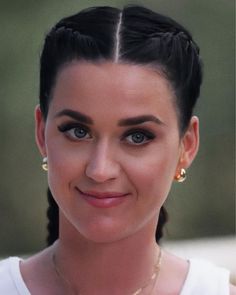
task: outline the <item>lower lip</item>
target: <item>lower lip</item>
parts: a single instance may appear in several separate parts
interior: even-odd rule
[[[122,203],[127,199],[128,194],[123,195],[118,197],[100,198],[93,197],[82,193],[82,192],[79,191],[81,197],[88,203],[93,206],[97,208],[108,208],[120,205]]]

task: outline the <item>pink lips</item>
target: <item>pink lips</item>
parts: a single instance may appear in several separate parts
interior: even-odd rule
[[[127,195],[130,195],[127,193],[107,192],[100,192],[90,191],[82,192],[81,190],[77,189],[83,199],[89,203],[91,205],[98,208],[107,208],[119,205],[120,204],[126,200]]]

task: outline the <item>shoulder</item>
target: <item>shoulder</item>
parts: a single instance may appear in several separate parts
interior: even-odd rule
[[[236,286],[232,285],[230,285],[230,295],[236,295]]]
[[[202,260],[194,259],[190,259],[189,264],[190,262],[189,272],[186,279],[181,295],[199,295],[197,294],[206,295],[225,295],[229,294],[229,271],[223,268],[216,266],[209,262]],[[234,295],[234,293],[231,294]]]
[[[20,294],[21,295],[30,295],[25,286],[22,278],[20,272],[19,264],[20,262],[20,258],[18,257],[11,257],[0,261],[0,294],[16,295]]]
[[[18,257],[13,257],[5,259],[1,261],[0,262],[0,294],[14,294],[14,290],[16,293],[17,291],[15,288],[13,276],[12,271],[13,264],[16,264],[19,259]]]

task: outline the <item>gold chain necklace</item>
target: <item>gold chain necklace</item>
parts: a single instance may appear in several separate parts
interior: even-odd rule
[[[162,252],[161,247],[159,253],[157,260],[157,261],[154,266],[154,270],[151,276],[144,285],[133,292],[132,291],[131,295],[135,295],[142,294],[140,293],[152,283],[150,282],[154,282],[154,285],[152,289],[155,287],[155,283],[157,280],[158,275],[160,271],[162,259]],[[68,287],[68,288],[73,292],[71,293],[76,295],[77,293],[73,288],[71,283],[65,278],[59,269],[57,265],[56,260],[55,253],[53,253],[52,256],[52,261],[53,267],[58,277],[64,281]]]

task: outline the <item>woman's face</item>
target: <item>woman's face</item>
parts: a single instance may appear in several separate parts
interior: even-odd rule
[[[60,208],[62,218],[79,231],[82,236],[95,241],[112,241],[123,238],[135,233],[144,228],[153,227],[157,223],[159,211],[168,194],[174,177],[180,169],[189,165],[197,150],[197,118],[192,119],[189,129],[184,137],[180,139],[173,92],[167,80],[161,75],[146,67],[127,64],[117,64],[110,62],[99,64],[95,64],[83,62],[75,62],[64,67],[58,74],[49,108],[48,116],[45,123],[39,108],[36,109],[37,141],[42,155],[48,157],[48,178],[50,189]]]

